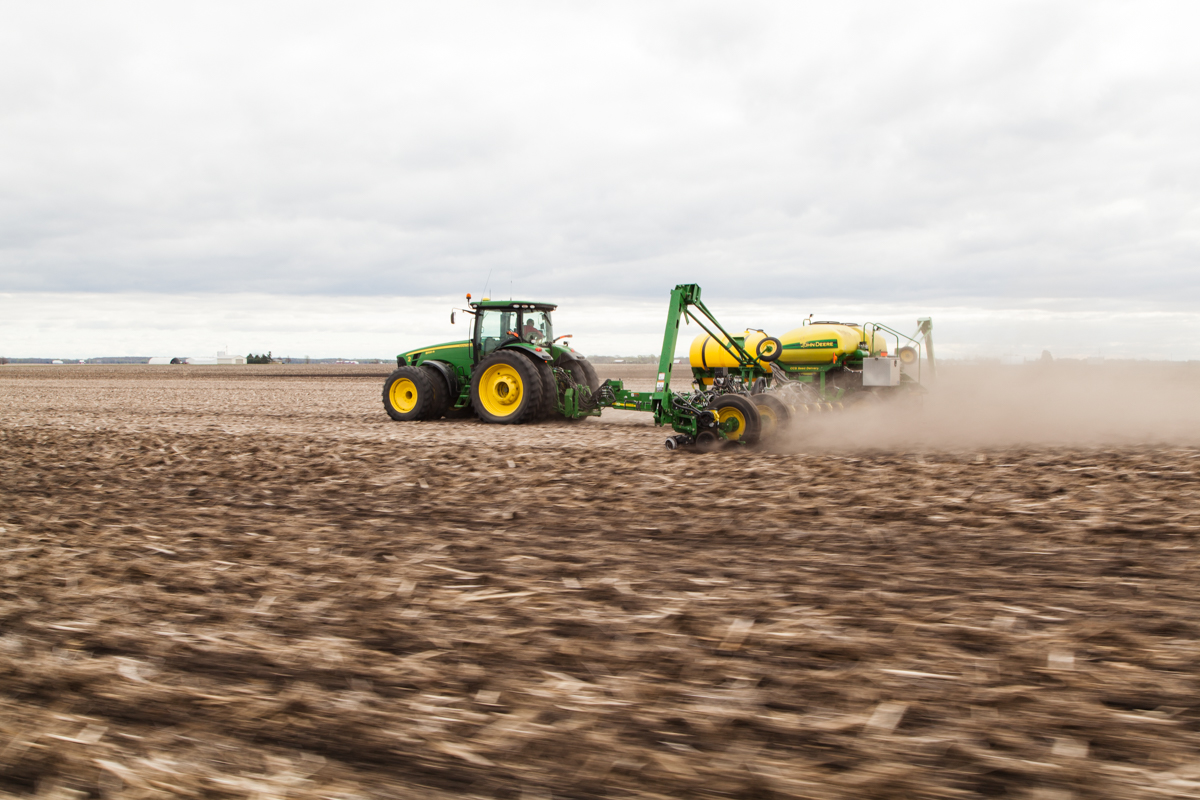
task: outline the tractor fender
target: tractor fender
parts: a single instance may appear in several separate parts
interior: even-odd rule
[[[564,351],[553,361],[554,365],[560,367],[569,362],[577,362],[581,360],[581,357],[569,351]]]
[[[427,360],[422,362],[421,366],[429,366],[437,370],[444,378],[448,386],[450,398],[457,398],[460,391],[459,382],[455,371],[446,363],[434,360]]]
[[[498,349],[517,351],[532,359],[540,359],[545,362],[551,362],[553,357],[547,348],[542,348],[535,350],[533,346],[523,345],[510,345]]]

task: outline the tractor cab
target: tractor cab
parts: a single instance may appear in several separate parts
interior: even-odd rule
[[[548,349],[554,340],[551,313],[557,306],[552,304],[534,302],[481,300],[470,304],[475,314],[475,321],[472,340],[473,360],[478,363],[496,350],[506,345],[521,344]]]

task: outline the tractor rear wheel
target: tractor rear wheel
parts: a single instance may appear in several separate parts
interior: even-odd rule
[[[593,393],[597,391],[600,385],[600,381],[594,367],[586,359],[581,358],[574,360],[567,361],[562,365],[570,374],[576,384],[587,387]]]
[[[600,382],[596,370],[590,362],[585,359],[579,359],[577,363],[581,366],[584,372],[587,385],[593,393],[600,387]]]
[[[766,394],[751,395],[752,402],[756,405],[762,423],[762,438],[767,440],[783,432],[789,426],[791,419],[791,412],[787,405],[774,395]]]
[[[431,384],[428,373],[420,368],[405,366],[394,370],[384,383],[382,397],[385,410],[392,419],[398,421],[411,421],[423,419],[436,401],[436,391]]]
[[[719,423],[722,427],[732,419],[737,425],[725,432],[726,439],[752,445],[759,441],[762,431],[762,425],[758,407],[747,397],[734,394],[726,394],[716,398],[706,407],[717,412]]]
[[[540,374],[542,382],[542,393],[541,406],[537,419],[542,420],[551,416],[555,412],[557,397],[557,386],[552,367],[549,363],[540,360],[532,362]]]
[[[513,424],[536,420],[541,407],[543,390],[541,376],[536,367],[528,357],[515,352],[502,350],[494,353],[474,368],[471,383],[471,397],[474,408],[480,419],[488,423]]]
[[[561,362],[563,368],[568,372],[575,384],[581,387],[586,386],[593,394],[599,387],[599,379],[592,365],[583,358],[571,360],[565,360]],[[577,422],[587,420],[587,416],[580,417],[562,417],[568,421]]]
[[[588,381],[588,373],[582,362],[576,361],[568,361],[564,363],[564,367],[571,376],[574,382],[579,385],[591,387]]]

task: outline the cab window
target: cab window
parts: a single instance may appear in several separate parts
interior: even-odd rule
[[[479,357],[481,358],[495,350],[497,346],[507,339],[511,338],[510,331],[514,331],[517,321],[517,313],[513,311],[493,309],[485,309],[480,312],[479,331]]]
[[[522,316],[521,329],[521,340],[537,345],[547,344],[553,337],[549,313],[540,311],[524,311]]]

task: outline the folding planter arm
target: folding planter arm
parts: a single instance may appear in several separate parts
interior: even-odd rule
[[[750,366],[756,361],[720,324],[700,299],[701,290],[698,284],[682,284],[676,286],[671,295],[659,363],[655,391],[660,400],[670,396],[671,370],[674,360],[678,337],[680,321],[684,317],[694,321],[721,347],[743,366]],[[718,336],[703,323],[706,318],[723,336]]]

